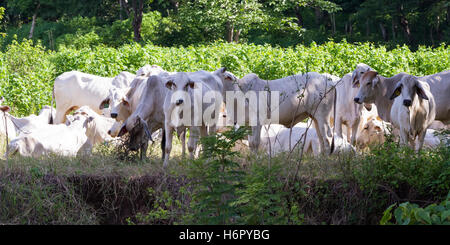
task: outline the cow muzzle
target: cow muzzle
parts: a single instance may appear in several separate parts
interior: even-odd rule
[[[118,114],[116,113],[112,113],[110,114],[111,118],[115,118],[113,119],[117,118]]]
[[[411,106],[412,102],[411,100],[406,99],[404,100],[403,101],[403,105],[408,107]]]
[[[178,106],[182,104],[184,102],[183,99],[178,99],[175,104]]]
[[[354,100],[355,103],[361,104],[363,103],[359,101],[361,100],[357,97],[355,97]]]

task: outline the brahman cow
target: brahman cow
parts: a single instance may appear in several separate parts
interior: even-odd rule
[[[400,73],[392,77],[388,78],[381,76],[376,71],[370,70],[363,73],[359,79],[355,79],[354,86],[359,86],[359,90],[353,101],[357,103],[373,103],[377,106],[380,117],[385,121],[390,122],[390,114],[393,101],[388,98],[393,92],[395,87],[400,80],[409,74],[404,73]],[[414,78],[427,83],[430,87],[431,94],[433,95],[436,103],[436,120],[442,121],[445,125],[450,123],[450,103],[449,99],[450,89],[450,69],[436,74],[419,77]]]
[[[188,149],[192,158],[194,154],[199,137],[216,132],[216,128],[222,103],[223,84],[220,77],[210,72],[201,70],[194,72],[178,72],[165,79],[164,84],[169,90],[165,97],[164,104],[164,113],[165,144],[164,167],[167,167],[172,146],[173,131],[177,128],[184,127],[189,128],[190,132],[190,136],[188,142]]]
[[[226,92],[227,117],[232,116],[235,122],[243,119],[238,117],[244,115],[244,120],[239,125],[249,124],[252,120],[256,120],[257,126],[252,125],[252,134],[249,138],[249,143],[252,151],[257,151],[260,141],[260,135],[261,127],[264,123],[260,123],[260,116],[264,115],[265,111],[259,111],[258,106],[253,102],[248,97],[243,100],[242,98],[236,99],[236,94],[232,94],[229,98],[229,92],[242,92],[244,95],[252,91],[256,92],[256,101],[260,100],[258,92],[265,91],[271,94],[278,94],[278,97],[266,96],[271,98],[270,101],[265,101],[263,96],[262,101],[270,107],[271,115],[271,120],[276,119],[272,117],[278,112],[278,122],[271,122],[281,124],[287,127],[291,127],[303,120],[309,117],[313,119],[318,136],[321,148],[321,152],[331,152],[330,145],[333,137],[330,124],[330,119],[335,99],[335,91],[336,79],[332,76],[311,72],[304,74],[295,75],[275,80],[262,80],[255,74],[249,74],[238,80],[234,75],[222,68],[215,72],[221,77],[224,85],[224,92]],[[237,107],[245,104],[245,112],[239,112]],[[258,117],[250,116],[251,111],[256,111]],[[272,105],[271,99],[278,100],[278,104]],[[233,111],[234,109],[234,113],[227,113]]]
[[[15,117],[9,114],[10,106],[1,105],[0,108],[0,135],[6,135],[7,133],[9,139],[12,139],[20,135],[30,133],[41,127],[42,125],[49,124],[53,115],[55,114],[55,109],[53,109],[49,106],[44,106],[39,113],[38,116],[32,115],[25,117],[21,118]],[[6,125],[4,124],[6,119]]]
[[[53,154],[64,156],[73,156],[90,154],[95,145],[111,139],[106,132],[109,127],[115,122],[112,119],[101,116],[87,106],[83,106],[72,115],[67,115],[66,124],[59,124],[55,125],[51,124],[40,125],[38,129],[30,133],[21,135],[11,141],[8,147],[8,156],[18,153],[23,156],[34,157],[39,157],[44,155]]]
[[[53,94],[56,105],[56,115],[54,123],[57,124],[65,122],[65,116],[73,110],[75,110],[85,105],[96,111],[98,114],[102,114],[102,110],[98,108],[100,104],[108,95],[110,89],[115,88],[124,88],[129,87],[130,83],[135,77],[135,75],[128,72],[122,72],[115,77],[102,77],[77,71],[70,71],[62,74],[55,79],[53,90]]]
[[[266,125],[262,126],[261,137],[261,146],[269,153],[273,155],[282,152],[290,152],[294,149],[301,149],[303,146],[303,153],[318,156],[321,152],[319,139],[316,130],[312,127],[310,122],[307,123],[301,122],[291,128],[287,128],[282,125],[276,124]],[[353,146],[344,139],[336,135],[335,142],[336,148],[333,152],[333,154],[348,152],[356,152]]]
[[[390,97],[391,100],[395,99],[391,109],[390,116],[393,126],[400,130],[400,143],[404,145],[410,144],[413,149],[421,150],[423,144],[427,129],[434,120],[436,115],[436,106],[434,97],[430,90],[430,85],[417,79],[415,76],[407,75],[402,78],[396,85]],[[415,145],[415,139],[417,136],[419,141],[417,148]]]

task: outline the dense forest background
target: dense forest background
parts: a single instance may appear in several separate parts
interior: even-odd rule
[[[450,2],[446,0],[337,0],[330,1],[318,0],[156,0],[2,0],[0,4],[0,29],[0,47],[3,51],[14,39],[20,41],[25,38],[40,40],[42,45],[49,49],[58,50],[61,45],[79,47],[102,44],[112,47],[118,47],[131,42],[151,43],[162,46],[173,46],[211,43],[219,40],[230,42],[278,45],[284,47],[315,42],[320,44],[332,39],[337,42],[345,39],[349,42],[371,42],[393,48],[397,45],[407,44],[411,49],[416,49],[419,45],[438,46],[443,42],[448,43],[450,39]]]

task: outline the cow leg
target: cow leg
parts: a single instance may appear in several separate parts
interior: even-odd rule
[[[404,145],[402,146],[408,145],[409,137],[408,133],[405,129],[401,128],[400,129],[400,145]]]
[[[189,128],[190,132],[190,135],[188,141],[188,148],[189,154],[191,159],[193,159],[195,154],[196,146],[201,133],[202,133],[200,128],[195,126]]]
[[[166,130],[162,129],[162,138],[161,143],[162,157],[162,161],[164,161],[165,155],[165,148],[166,136],[165,131]]]
[[[140,148],[140,160],[142,161],[146,155],[147,150],[148,146],[148,141],[145,142],[147,143],[143,143]]]
[[[419,133],[418,138],[418,142],[419,140],[418,145],[417,152],[421,150],[423,146],[424,142],[424,139],[426,135],[426,129],[424,130],[423,131]]]
[[[249,137],[249,145],[252,152],[256,153],[258,150],[260,142],[261,128],[263,126],[259,125],[257,126],[252,126],[252,133]]]
[[[170,154],[172,148],[172,144],[174,128],[168,125],[168,123],[166,123],[165,126],[165,137],[166,135],[165,150],[163,167],[166,168],[168,165]]]
[[[319,130],[319,126],[317,120],[314,118],[312,118],[314,125],[315,130],[316,128],[316,133],[319,141],[320,149],[320,153],[325,152],[323,139],[322,136],[321,132]]]
[[[184,160],[186,153],[186,127],[183,127],[183,129],[177,132],[182,145],[182,157]]]
[[[336,135],[337,135],[342,138],[343,138],[342,127],[342,118],[339,116],[337,116],[335,126],[334,124],[335,128],[335,131]]]
[[[65,106],[63,105],[59,106],[57,105],[56,109],[56,113],[55,117],[54,124],[59,124],[64,123],[65,119],[66,119],[65,117],[69,112],[70,114],[69,108],[70,110],[70,106]]]
[[[322,142],[321,143],[323,147],[322,149],[323,149],[325,154],[329,153],[331,148],[330,147],[330,138],[332,138],[332,135],[330,125],[327,123],[328,121],[321,117],[317,117],[319,118],[316,118],[317,123],[316,126],[317,126],[316,130],[318,134],[320,133],[319,139],[322,138]]]
[[[360,123],[360,119],[356,119],[353,123],[352,127],[351,136],[351,140],[348,142],[351,142],[352,145],[355,145],[356,144],[356,140],[358,128]]]

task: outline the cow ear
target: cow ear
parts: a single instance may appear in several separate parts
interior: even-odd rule
[[[129,107],[130,105],[127,98],[123,98],[122,101],[123,105]]]
[[[400,83],[398,83],[395,88],[391,96],[390,95],[390,100],[392,100],[397,97],[401,94],[402,84]]]
[[[99,106],[99,109],[102,110],[108,108],[109,108],[109,103],[110,99],[109,98],[105,98],[107,99],[103,100]]]
[[[377,126],[375,126],[374,129],[378,132],[382,132],[382,131],[381,127]]]
[[[380,79],[377,72],[375,72],[376,75],[375,76],[372,80],[372,88],[373,88],[377,85],[380,80]]]
[[[0,110],[4,112],[9,112],[10,111],[10,107],[8,106],[0,106]]]
[[[126,124],[124,124],[121,128],[119,132],[117,137],[121,137],[127,133],[128,132],[126,126]]]
[[[416,92],[419,97],[425,100],[429,100],[428,96],[426,95],[425,91],[420,83],[421,82],[417,82],[415,86]]]
[[[188,87],[192,89],[196,88],[196,83],[193,81],[189,81],[187,84],[187,86],[190,86]]]
[[[139,117],[140,124],[142,125],[147,138],[151,141],[154,142],[154,140],[152,138],[151,133],[148,127],[148,125],[143,119]]]
[[[359,86],[359,79],[357,79],[357,71],[355,71],[357,70],[353,71],[352,76],[352,87],[354,88],[358,88]]]

